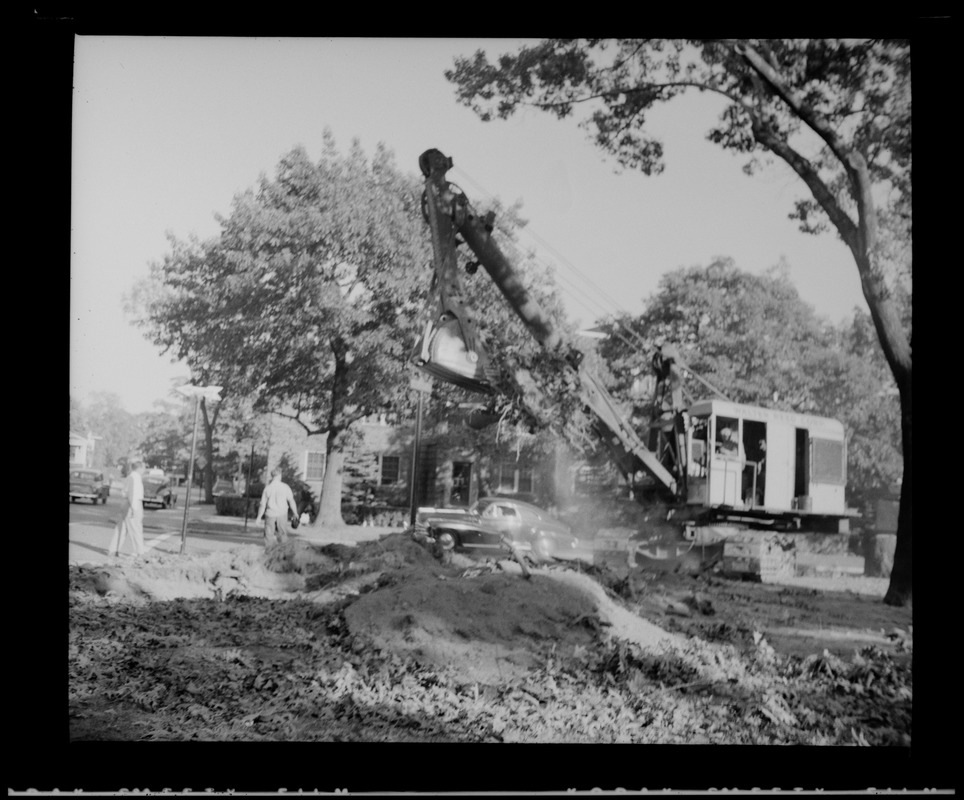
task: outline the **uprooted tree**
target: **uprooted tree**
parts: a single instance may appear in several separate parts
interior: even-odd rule
[[[591,130],[594,142],[623,166],[654,174],[662,170],[662,146],[646,131],[646,114],[651,108],[691,89],[720,95],[727,101],[718,124],[707,137],[722,147],[750,157],[744,170],[751,175],[767,161],[781,160],[802,180],[811,195],[797,202],[793,214],[805,233],[819,233],[831,226],[853,255],[879,343],[895,380],[900,399],[903,472],[896,552],[886,603],[900,606],[912,598],[912,336],[895,300],[895,283],[910,283],[911,133],[910,54],[907,42],[872,40],[736,40],[550,39],[499,57],[493,65],[481,50],[469,58],[459,58],[445,76],[456,85],[458,99],[485,120],[510,117],[519,107],[536,107],[566,119],[578,108],[588,109],[580,124]]]

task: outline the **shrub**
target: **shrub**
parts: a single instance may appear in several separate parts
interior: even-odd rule
[[[247,517],[253,519],[257,514],[258,507],[260,500],[260,492],[257,498],[248,497],[244,497],[240,495],[220,495],[215,498],[216,511],[218,515],[227,516],[234,516],[241,517],[245,516],[245,508],[247,505]]]

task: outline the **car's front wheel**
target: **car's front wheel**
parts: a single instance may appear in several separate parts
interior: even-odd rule
[[[454,549],[457,543],[455,536],[450,531],[443,531],[435,535],[436,540],[443,550],[450,551]]]
[[[533,551],[541,560],[548,560],[552,558],[554,553],[554,544],[549,536],[539,535],[533,544]]]

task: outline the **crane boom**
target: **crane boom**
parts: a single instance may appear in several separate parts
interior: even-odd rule
[[[582,402],[594,413],[597,431],[608,447],[615,449],[622,462],[629,461],[633,470],[643,469],[674,497],[678,492],[678,480],[642,441],[618,409],[615,401],[597,377],[581,364],[581,354],[573,349],[566,353],[562,337],[551,320],[522,282],[519,273],[493,239],[491,218],[481,219],[472,212],[464,195],[456,192],[446,178],[453,160],[434,148],[422,154],[418,162],[426,179],[425,212],[432,230],[436,285],[439,293],[439,315],[435,326],[427,330],[416,363],[437,377],[463,387],[480,391],[493,391],[492,370],[482,346],[468,297],[456,267],[456,235],[460,235],[534,338],[548,351],[563,351],[563,363],[576,374]],[[444,363],[432,356],[443,351],[466,356],[460,367],[455,356]],[[460,335],[462,340],[450,341]]]

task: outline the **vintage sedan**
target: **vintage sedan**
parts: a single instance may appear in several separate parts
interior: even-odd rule
[[[94,504],[100,503],[106,504],[110,489],[110,483],[99,470],[80,468],[69,468],[69,498],[71,503],[79,499],[91,500]]]
[[[509,542],[523,555],[535,560],[545,560],[555,557],[564,557],[578,546],[578,541],[567,525],[555,519],[546,511],[530,503],[511,498],[497,497],[480,498],[471,508],[418,508],[416,515],[416,530],[438,543],[445,550],[485,552],[506,551],[505,541]]]
[[[142,505],[146,508],[155,506],[159,508],[172,508],[176,503],[177,496],[169,479],[165,477],[146,476],[142,479],[144,495]]]

